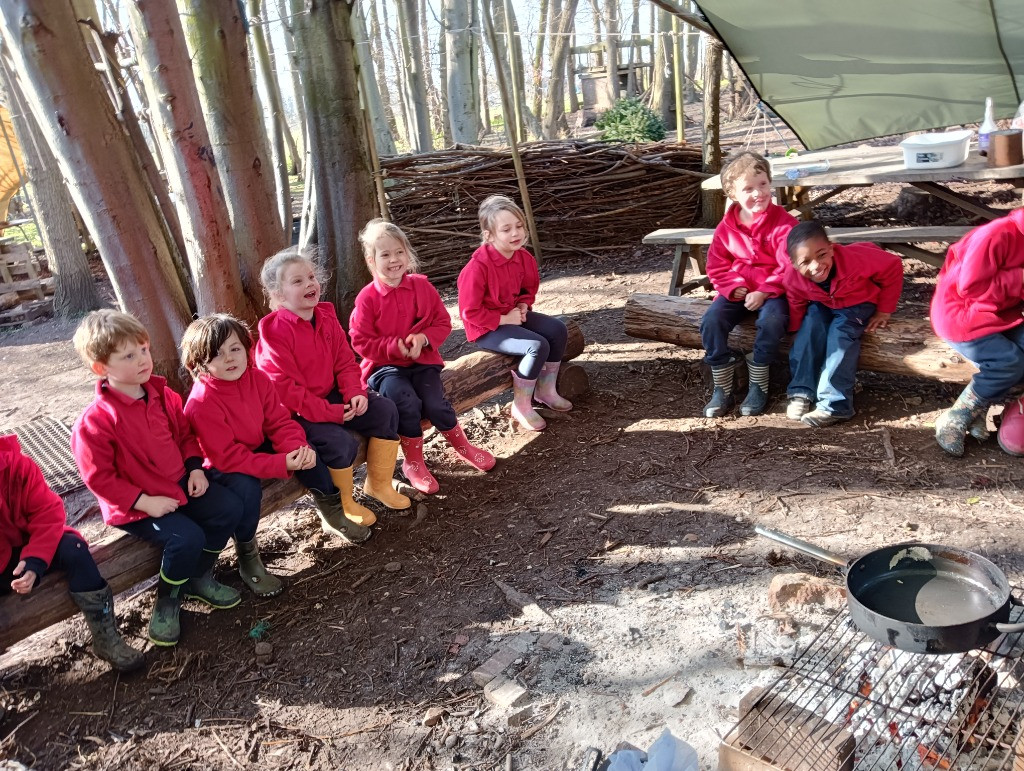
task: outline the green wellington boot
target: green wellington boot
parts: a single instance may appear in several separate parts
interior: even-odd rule
[[[215,579],[212,571],[220,552],[215,552],[204,549],[200,558],[197,568],[197,576],[190,579],[184,584],[184,596],[189,599],[194,599],[202,602],[216,609],[227,609],[238,605],[241,601],[241,594],[233,588],[220,583]]]
[[[110,587],[106,585],[102,589],[85,592],[71,592],[70,596],[82,612],[92,635],[93,651],[97,657],[109,663],[119,672],[130,672],[142,667],[145,662],[144,653],[126,644],[116,628],[116,618],[113,611],[113,595]]]
[[[239,572],[247,588],[260,597],[272,597],[280,594],[284,587],[281,580],[267,571],[259,553],[256,537],[247,542],[240,542],[236,540],[235,545],[239,568]]]
[[[182,588],[188,579],[175,583],[170,582],[161,571],[157,590],[157,594],[152,613],[149,628],[149,638],[155,645],[167,647],[176,645],[180,636],[180,623],[179,619],[182,596]]]

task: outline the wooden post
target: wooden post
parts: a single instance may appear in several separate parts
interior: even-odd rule
[[[683,70],[684,64],[683,60],[684,52],[681,42],[681,26],[679,18],[673,14],[671,19],[673,54],[673,91],[675,108],[677,143],[682,145],[686,143],[685,133],[684,94],[684,75]]]
[[[541,246],[539,242],[520,154],[515,136],[516,132],[509,132],[510,147],[525,215],[526,215],[534,255],[539,266],[542,262]],[[507,116],[510,102],[507,84],[505,80],[504,71],[497,61],[496,74],[503,107],[503,113]],[[489,4],[484,3],[484,18],[489,39],[491,43],[492,51],[498,51],[496,34],[494,29],[493,20]],[[518,127],[518,114],[516,119]],[[506,127],[508,122],[506,117]]]

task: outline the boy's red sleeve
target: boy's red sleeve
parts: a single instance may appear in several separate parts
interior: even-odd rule
[[[730,252],[723,236],[724,231],[720,226],[716,231],[708,248],[706,260],[706,269],[708,277],[714,289],[721,295],[729,300],[733,300],[732,294],[738,289],[747,285],[742,275],[733,270],[734,257]]]
[[[180,396],[170,388],[165,386],[163,396],[166,411],[183,460],[186,461],[191,458],[203,459],[203,451],[189,421],[185,416]]]
[[[24,455],[20,455],[13,461],[12,476],[22,481],[20,492],[16,489],[9,492],[19,496],[16,506],[22,512],[27,523],[28,541],[21,551],[21,560],[33,557],[40,559],[49,567],[63,533],[66,522],[66,512],[61,498],[49,488],[44,479],[42,472],[32,459]]]
[[[881,287],[877,307],[878,311],[885,313],[891,313],[896,310],[902,291],[904,276],[902,258],[879,248],[878,262],[872,279]]]
[[[72,452],[84,483],[94,494],[122,512],[130,511],[143,493],[143,489],[117,475],[114,429],[108,422],[87,410],[76,424],[71,437]]]

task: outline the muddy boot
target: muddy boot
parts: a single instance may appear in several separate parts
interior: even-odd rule
[[[366,478],[363,485],[363,493],[379,501],[389,508],[395,510],[403,510],[411,507],[411,501],[408,497],[397,492],[392,484],[400,441],[396,440],[389,440],[371,437],[368,443],[366,463]]]
[[[179,617],[182,598],[182,589],[187,580],[175,584],[167,580],[161,570],[157,593],[149,627],[149,639],[157,646],[172,646],[177,644],[180,636],[180,630]]]
[[[739,411],[742,416],[754,416],[762,414],[766,409],[768,402],[769,378],[769,364],[758,365],[754,363],[752,355],[747,357],[747,363],[749,387],[748,394],[740,406]]]
[[[558,394],[556,390],[557,375],[559,371],[561,362],[546,362],[543,366],[537,382],[533,398],[553,410],[561,412],[570,411],[573,406],[571,402]]]
[[[952,407],[941,415],[936,421],[935,428],[937,442],[946,452],[957,457],[963,456],[965,449],[965,439],[968,431],[976,419],[987,411],[987,406],[974,392],[972,386],[968,385],[961,393]]]
[[[704,408],[704,416],[708,418],[723,417],[734,407],[734,401],[732,393],[735,370],[735,362],[731,362],[723,366],[711,368],[714,385],[713,395]]]
[[[423,456],[423,436],[417,437],[400,437],[403,456],[402,470],[412,486],[423,493],[430,494],[436,493],[439,488],[438,482],[427,468]]]
[[[112,665],[119,672],[130,672],[142,667],[145,662],[144,654],[126,644],[116,628],[116,618],[113,612],[113,597],[111,588],[107,585],[102,589],[85,592],[71,592],[70,596],[82,612],[92,635],[92,647],[96,656]]]
[[[235,541],[236,554],[238,559],[239,573],[246,587],[259,597],[272,597],[282,593],[284,586],[279,578],[267,572],[259,553],[257,541],[255,536],[251,541],[243,542]]]
[[[327,533],[339,537],[348,542],[355,544],[363,543],[372,536],[372,530],[356,523],[345,514],[342,501],[343,497],[340,493],[325,494],[315,490],[310,490],[320,518],[322,530]],[[351,501],[351,468],[349,478],[348,497]]]
[[[344,516],[356,524],[365,527],[373,525],[376,521],[376,516],[370,509],[359,504],[352,498],[353,486],[353,466],[342,469],[328,468],[333,483],[340,493],[340,507]]]
[[[203,549],[199,562],[196,576],[190,579],[184,586],[183,594],[186,598],[200,601],[216,609],[227,609],[237,606],[241,601],[241,594],[233,588],[220,583],[215,579],[212,571],[220,552]]]
[[[535,431],[543,430],[546,426],[546,421],[535,410],[533,406],[533,399],[538,381],[523,379],[514,369],[512,373],[513,385],[513,401],[511,407],[511,416],[528,430]]]
[[[987,426],[987,410],[973,421],[968,431],[969,435],[979,442],[985,442],[992,436]]]
[[[461,426],[457,423],[455,427],[447,431],[441,432],[455,451],[465,462],[482,471],[489,471],[496,465],[496,459],[492,454],[470,443]]]

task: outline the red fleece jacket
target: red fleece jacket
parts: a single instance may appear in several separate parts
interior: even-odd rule
[[[356,299],[349,325],[352,347],[362,360],[360,365],[365,386],[369,377],[375,370],[387,365],[406,367],[416,364],[429,365],[444,365],[438,350],[450,334],[452,327],[451,318],[438,293],[426,276],[407,273],[397,287],[391,287],[376,279],[362,289]],[[413,333],[426,335],[430,345],[423,349],[418,359],[412,360],[403,356],[397,343]]]
[[[509,312],[520,303],[525,303],[531,309],[541,282],[535,258],[525,249],[516,250],[510,258],[506,258],[491,245],[483,244],[473,254],[460,273],[457,284],[460,316],[464,323],[467,339],[473,341],[490,331],[496,330],[500,324],[500,316]]]
[[[733,293],[743,286],[749,291],[761,291],[774,298],[783,294],[783,275],[790,263],[785,243],[789,232],[798,221],[782,207],[772,202],[762,216],[748,227],[739,221],[740,208],[737,204],[730,207],[716,229],[707,253],[706,266],[707,274],[715,290],[727,299],[734,300]]]

